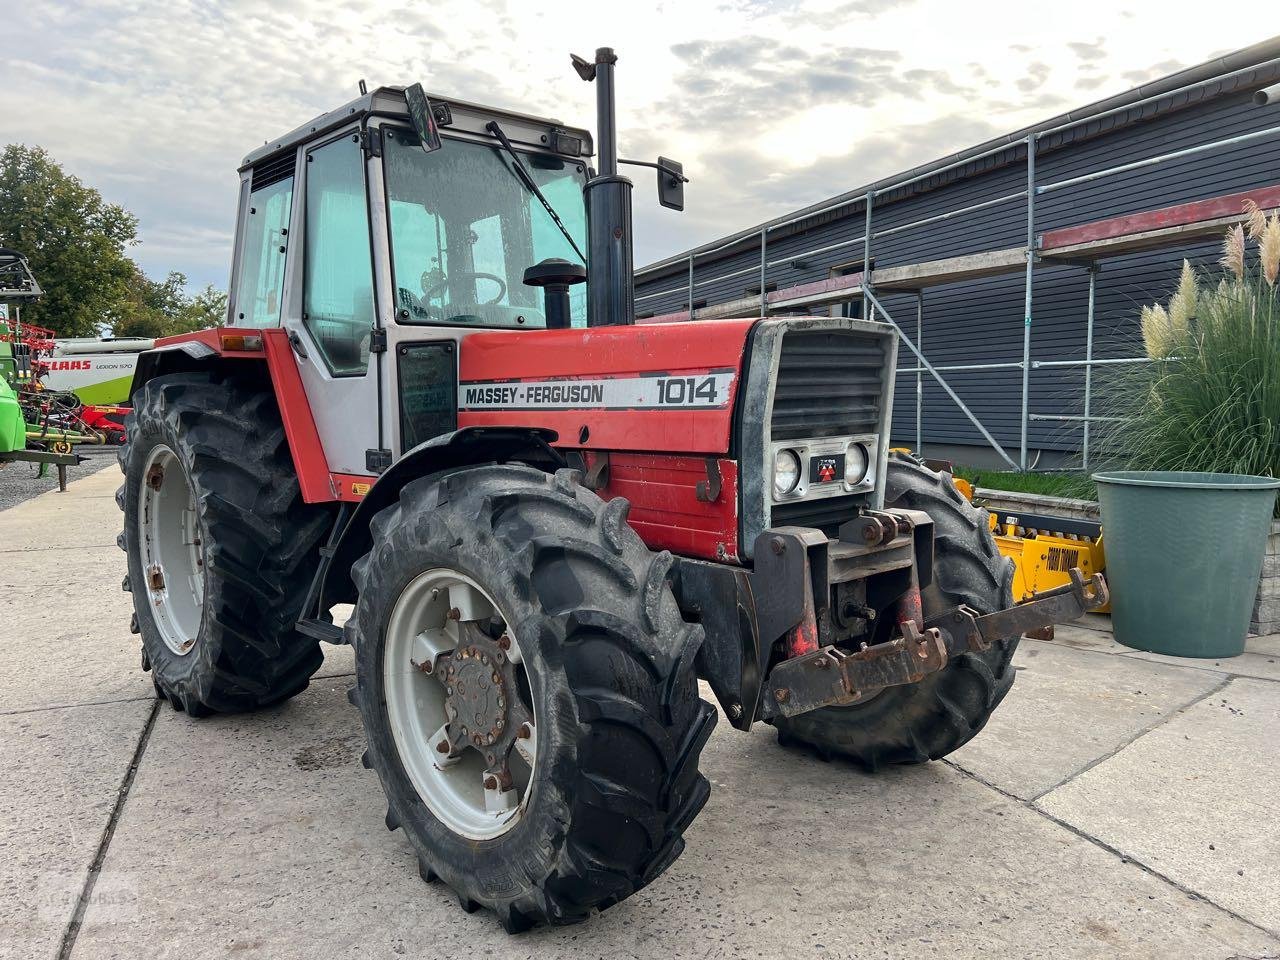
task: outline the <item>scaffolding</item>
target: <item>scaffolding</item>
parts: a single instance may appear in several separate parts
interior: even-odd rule
[[[918,365],[896,370],[897,374],[916,374],[915,449],[923,449],[924,376],[932,378],[992,448],[1012,468],[1029,471],[1028,429],[1031,422],[1052,421],[1079,425],[1082,431],[1082,466],[1089,468],[1091,425],[1114,418],[1093,416],[1093,383],[1095,367],[1148,362],[1146,357],[1094,358],[1095,284],[1101,261],[1109,257],[1178,246],[1215,237],[1244,219],[1243,204],[1249,199],[1265,211],[1280,210],[1280,184],[1036,233],[1036,199],[1052,192],[1179,159],[1280,136],[1280,126],[1273,126],[1050,182],[1040,182],[1035,169],[1040,139],[1168,98],[1253,73],[1276,62],[1258,64],[1039,130],[949,163],[762,227],[757,234],[760,264],[699,280],[694,276],[694,263],[749,240],[740,235],[716,247],[689,252],[685,286],[641,295],[637,301],[684,292],[688,309],[645,319],[644,323],[782,313],[861,300],[870,312],[892,326]],[[942,365],[932,365],[923,352],[925,289],[938,285],[1018,273],[1024,273],[1024,305],[1021,361]],[[875,230],[874,216],[877,198],[1021,146],[1025,149],[1026,187],[1017,191],[888,228]],[[1026,245],[877,269],[872,258],[875,240],[1017,201],[1026,204]],[[1086,272],[1088,284],[1084,358],[1032,361],[1035,269],[1039,265],[1074,265]],[[1021,370],[1019,447],[1015,459],[955,391],[943,374],[998,370]],[[858,205],[864,204],[863,236],[768,260],[769,234],[803,221]],[[773,290],[766,286],[767,269],[838,249],[861,245],[863,271]],[[1040,414],[1030,411],[1031,378],[1034,369],[1083,368],[1083,409],[1080,415]],[[696,308],[695,288],[759,270],[760,294]],[[916,338],[910,337],[877,296],[877,292],[916,293]],[[1275,102],[1263,96],[1257,103]]]

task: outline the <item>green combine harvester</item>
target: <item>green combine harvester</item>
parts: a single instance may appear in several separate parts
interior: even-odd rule
[[[25,258],[13,249],[0,247],[0,354],[0,468],[10,462],[21,461],[40,464],[41,475],[51,465],[57,468],[60,490],[66,490],[66,467],[82,462],[83,458],[73,452],[73,445],[82,439],[76,432],[67,430],[48,431],[47,425],[30,425],[18,392],[24,386],[35,382],[33,334],[40,338],[49,332],[28,326],[25,330],[20,320],[21,305],[42,296],[42,292]],[[28,445],[33,435],[36,446]]]

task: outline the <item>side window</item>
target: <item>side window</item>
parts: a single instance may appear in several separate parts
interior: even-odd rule
[[[271,327],[280,325],[283,283],[287,244],[287,237],[293,190],[293,178],[289,177],[254,190],[250,195],[248,214],[244,232],[239,279],[235,300],[235,325],[250,327]]]
[[[367,369],[370,333],[374,320],[373,281],[362,152],[350,136],[309,151],[306,182],[306,240],[303,320],[316,340],[331,370],[337,375],[360,375]]]

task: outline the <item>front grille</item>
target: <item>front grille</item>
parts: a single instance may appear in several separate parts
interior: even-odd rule
[[[865,501],[865,496],[855,494],[804,501],[798,501],[776,504],[772,507],[771,526],[799,526],[819,529],[829,537],[835,537],[841,524],[853,518],[858,512],[859,504]]]
[[[879,421],[882,381],[886,368],[884,337],[846,330],[804,330],[787,332],[783,338],[774,396],[771,430],[773,440],[804,439],[876,433]]]

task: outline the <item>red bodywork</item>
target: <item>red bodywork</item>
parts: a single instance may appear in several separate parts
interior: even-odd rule
[[[527,331],[479,331],[462,336],[459,349],[459,428],[483,426],[531,427],[556,431],[556,448],[580,452],[589,467],[604,453],[610,458],[601,497],[626,496],[631,503],[630,523],[650,547],[713,560],[736,560],[738,553],[738,463],[730,456],[733,411],[742,382],[742,365],[747,336],[755,321],[746,319],[565,330]],[[222,328],[158,341],[160,347],[197,339],[227,357],[264,359],[278,400],[303,497],[308,502],[359,501],[376,477],[336,473],[329,468],[286,331],[279,329]],[[550,384],[595,384],[609,399],[588,403],[491,409],[470,409],[464,399],[466,387],[502,385],[506,391]],[[685,407],[678,404],[652,405],[656,382],[671,380],[704,383],[711,376],[719,387],[712,399]],[[261,337],[261,349],[246,349],[244,338]],[[707,480],[718,477],[718,492]]]

